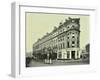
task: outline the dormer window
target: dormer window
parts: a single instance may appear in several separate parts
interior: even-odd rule
[[[72,36],[72,38],[75,38],[75,36]]]
[[[71,21],[74,22],[74,20]]]

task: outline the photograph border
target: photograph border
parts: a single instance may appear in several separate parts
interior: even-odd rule
[[[11,74],[13,77],[17,77],[28,76],[26,75],[31,76],[35,76],[34,72],[34,70],[33,68],[29,69],[25,71],[25,66],[23,70],[22,68],[23,68],[22,64],[25,64],[25,60],[24,58],[24,63],[22,63],[23,61],[22,62],[23,57],[21,53],[22,49],[21,44],[22,46],[20,39],[21,41],[21,36],[25,33],[22,33],[22,29],[23,29],[21,25],[22,24],[21,21],[21,13],[22,9],[20,8],[24,7],[28,7],[33,8],[31,7],[38,8],[42,8],[51,9],[55,9],[59,10],[59,9],[63,10],[61,9],[67,10],[65,9],[71,10],[86,11],[91,11],[92,14],[93,12],[93,17],[94,21],[93,19],[94,22],[91,24],[93,24],[92,26],[92,30],[90,32],[93,34],[92,37],[93,35],[92,39],[94,38],[96,33],[95,33],[96,28],[93,27],[96,25],[96,8],[92,8],[80,7],[76,7],[78,8],[70,6],[68,7],[56,7],[40,6],[32,6],[32,4],[14,3],[16,2],[12,3],[11,12],[12,16],[11,17],[12,20],[10,21],[12,22],[11,25],[11,39],[12,43],[11,56],[12,60],[11,58]],[[36,68],[38,69],[34,68],[37,70],[41,70],[36,72],[35,70],[36,74],[37,73],[36,75],[42,75],[41,72],[42,74],[44,70],[44,76],[46,74],[45,72],[48,70],[49,73],[47,74],[55,74],[51,71],[49,70],[52,70],[57,69],[55,70],[59,71],[58,73],[62,74],[60,72],[61,72],[65,74],[66,72],[66,74],[69,72],[73,73],[74,72],[69,70],[68,72],[67,71],[63,71],[61,68],[61,67],[65,69],[66,66],[61,66],[59,67],[50,67]],[[95,72],[96,64],[93,63],[90,67],[90,64],[88,68],[88,66],[85,66],[86,67],[84,68],[89,70],[87,70],[85,72]],[[93,47],[94,43],[93,45],[93,40],[92,42],[92,46],[90,46],[90,50],[91,48],[93,49],[93,52],[95,52],[93,48],[92,47]],[[73,69],[72,66],[76,67],[75,68],[77,67],[73,65],[71,66],[67,66]],[[77,72],[83,72],[84,74],[84,71],[85,70],[80,71],[80,70]],[[92,60],[93,58],[96,59],[96,55],[95,58],[92,56]],[[93,66],[90,70],[89,68],[92,66]],[[80,67],[84,66],[82,65],[82,66],[78,65]],[[30,71],[31,69],[31,73],[27,71]],[[96,62],[95,60],[92,61]],[[78,71],[73,70],[76,72]],[[60,68],[60,71],[58,69]],[[58,72],[54,73],[56,74]],[[95,30],[93,30],[94,28]]]
[[[26,53],[26,48],[27,48],[26,43],[27,41],[26,41],[26,33],[28,32],[26,31],[26,15],[27,13],[31,13],[32,14],[33,13],[34,14],[35,13],[35,14],[41,14],[42,15],[42,14],[45,14],[48,15],[48,14],[54,14],[54,15],[64,15],[65,16],[65,15],[68,16],[68,15],[71,15],[71,16],[74,15],[74,16],[85,16],[85,17],[88,16],[89,17],[90,15],[89,14],[66,14],[67,13],[25,12],[25,53]],[[84,64],[84,65],[87,65],[90,64],[90,60],[88,61],[89,62]],[[83,65],[83,64],[76,64],[76,65]],[[37,66],[37,67],[42,67],[42,66]],[[58,66],[62,66],[62,65],[58,65]],[[32,67],[31,65],[30,67]],[[28,66],[27,68],[29,68]],[[81,29],[80,32],[81,32]],[[90,38],[90,35],[89,38]],[[90,43],[87,43],[90,44]],[[65,66],[66,66],[66,63]],[[53,65],[56,66],[56,65]],[[90,28],[90,27],[89,27]],[[90,30],[89,30],[90,31]],[[48,32],[47,33],[48,33]],[[89,32],[90,33],[90,32]],[[88,58],[89,58],[89,57]],[[70,64],[71,65],[71,64]],[[49,65],[48,66],[49,66]],[[34,66],[33,66],[34,67]]]

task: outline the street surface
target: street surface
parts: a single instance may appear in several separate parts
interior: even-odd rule
[[[78,65],[89,64],[89,61],[88,60],[84,60],[84,61],[80,59],[81,60],[52,60],[52,63],[51,64],[47,63],[44,62],[46,61],[40,61],[32,60],[29,65],[29,67],[35,67],[46,66],[50,66],[63,65]]]

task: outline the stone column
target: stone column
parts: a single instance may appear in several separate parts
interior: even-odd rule
[[[64,59],[67,59],[67,55],[68,54],[64,53]]]
[[[75,52],[75,59],[77,59],[78,58],[77,53],[77,49]]]
[[[80,58],[80,51],[78,51],[78,58]]]
[[[64,59],[64,55],[61,51],[62,59]]]

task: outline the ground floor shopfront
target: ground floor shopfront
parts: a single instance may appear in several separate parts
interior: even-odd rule
[[[58,50],[57,53],[57,59],[80,59],[81,54],[79,48],[69,48],[71,49],[66,49]]]

